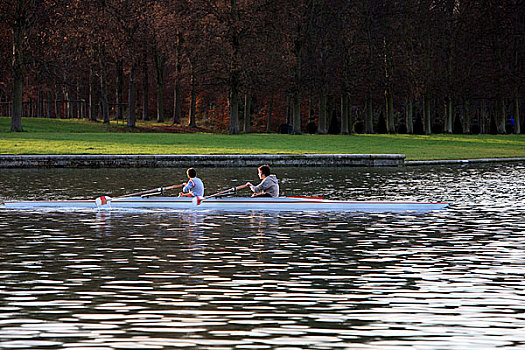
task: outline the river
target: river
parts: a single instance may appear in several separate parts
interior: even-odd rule
[[[441,200],[453,202],[447,210],[421,213],[413,212],[400,213],[159,211],[102,212],[90,211],[30,211],[0,210],[0,349],[59,349],[78,350],[127,349],[462,349],[525,348],[525,166],[522,162],[493,164],[395,168],[275,168],[284,195],[323,196],[330,199],[369,200]],[[114,196],[159,186],[183,182],[185,169],[67,169],[11,170],[0,170],[0,199],[52,199],[95,198],[102,195]],[[208,194],[249,181],[257,183],[257,169],[206,169],[197,169],[206,184]]]

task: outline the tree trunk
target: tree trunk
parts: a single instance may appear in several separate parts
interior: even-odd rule
[[[11,131],[18,132],[23,132],[22,123],[23,93],[24,68],[23,63],[23,42],[24,38],[23,23],[17,22],[13,29],[13,55],[12,59],[13,79],[12,105],[11,116]]]
[[[104,49],[103,47],[100,53],[99,53],[100,77],[101,98],[101,102],[103,121],[104,124],[110,124],[109,113],[108,90],[107,87],[107,73],[105,55]]]
[[[123,110],[122,106],[123,102],[123,74],[124,76],[123,69],[123,63],[122,59],[118,59],[117,62],[116,71],[117,69],[116,80],[116,105],[117,103],[116,109],[117,113],[116,114],[116,119],[118,120],[122,120],[123,118]]]
[[[92,122],[97,120],[96,116],[95,99],[95,77],[94,70],[92,65],[90,65],[90,69],[89,88],[89,118]]]
[[[485,100],[482,100],[480,104],[480,114],[479,112],[480,118],[479,124],[480,122],[480,133],[483,134],[487,134],[488,132],[488,125],[487,120],[488,120],[487,116],[486,105]]]
[[[230,30],[231,32],[230,41],[232,48],[230,59],[230,77],[229,81],[230,99],[230,117],[229,134],[239,134],[239,90],[241,73],[239,67],[240,36],[237,30],[237,26],[239,21],[237,7],[237,0],[230,0],[230,15],[232,24]]]
[[[80,118],[82,118],[87,115],[86,113],[87,105],[86,101],[83,99],[81,99],[80,102]]]
[[[444,120],[445,118],[444,125],[444,132],[450,134],[454,133],[453,132],[453,116],[452,99],[448,96],[447,96],[444,101]]]
[[[446,133],[451,134],[452,132],[452,126],[448,119],[448,102],[446,98],[443,102],[443,124],[444,122],[443,128],[443,132]],[[450,127],[450,132],[449,130]]]
[[[137,68],[136,62],[132,59],[131,65],[131,69],[129,78],[128,103],[128,114],[127,127],[136,127],[136,117],[135,113],[136,101],[136,72]]]
[[[349,99],[347,94],[343,93],[341,97],[341,134],[345,135],[349,134]]]
[[[412,97],[409,97],[407,101],[405,115],[406,116],[405,120],[406,126],[406,130],[407,134],[413,134],[414,130],[413,129],[413,101]]]
[[[231,79],[231,80],[235,80],[230,83],[230,117],[229,134],[240,134],[239,125],[239,101],[238,84],[234,82],[237,78],[235,73]]]
[[[176,72],[174,88],[174,95],[173,118],[173,124],[180,124],[181,120],[182,110],[181,86],[180,79],[182,71],[182,49],[183,37],[181,33],[177,31],[176,42],[176,52],[175,56],[176,60],[175,65]]]
[[[38,102],[37,113],[37,117],[44,117],[44,95],[43,91],[39,90],[38,95]]]
[[[293,100],[293,134],[302,134],[301,127],[301,113],[300,92],[298,91],[294,93]]]
[[[173,124],[180,124],[181,118],[182,109],[181,106],[182,98],[181,100],[180,82],[178,78],[177,77],[175,81],[174,92],[174,102],[173,111],[174,109],[173,118]]]
[[[385,117],[386,131],[389,135],[395,133],[395,129],[393,113],[393,99],[391,95],[390,84],[389,80],[391,79],[387,73],[387,86],[385,90]]]
[[[145,53],[143,58],[142,65],[142,88],[143,92],[142,101],[143,102],[142,107],[142,120],[149,120],[149,77],[146,55]]]
[[[327,100],[328,100],[327,96],[323,94],[320,98],[319,105],[319,119],[318,123],[319,123],[318,129],[318,133],[321,134],[326,134],[327,132]]]
[[[28,101],[24,103],[23,101],[23,106],[25,105],[25,111],[23,107],[23,111],[22,115],[26,117],[26,118],[30,118],[33,117],[32,113],[32,109],[33,101],[32,97],[29,97],[29,101]]]
[[[189,119],[188,126],[191,127],[195,127],[197,126],[196,121],[196,100],[197,96],[195,82],[195,75],[193,71],[193,69],[191,73],[190,94],[190,102],[189,115]]]
[[[47,118],[52,118],[52,111],[51,107],[52,95],[51,91],[48,91],[47,94],[47,103],[45,104],[46,106],[46,114]]]
[[[62,118],[61,109],[61,102],[59,94],[59,89],[57,85],[55,85],[55,115],[57,119],[61,119]]]
[[[525,29],[523,26],[523,19],[520,20],[521,16],[517,15],[514,18],[516,19],[515,24],[515,32],[519,32],[521,27],[521,38],[517,35],[514,36],[514,57],[513,74],[518,77],[521,69],[522,70],[523,63],[520,54],[520,50],[523,46],[523,34],[525,34]],[[521,134],[520,102],[519,93],[519,85],[516,85],[514,89],[514,134]],[[522,6],[523,9],[523,2],[521,2]],[[520,2],[515,3],[519,4]]]
[[[295,84],[293,96],[293,134],[302,134],[301,125],[301,83],[302,77],[301,73],[302,65],[302,57],[303,47],[300,40],[296,40],[296,46],[295,50],[296,56],[295,79]]]
[[[293,51],[295,55],[294,77],[293,92],[293,111],[292,122],[293,126],[292,133],[295,134],[302,134],[301,121],[301,95],[302,73],[302,69],[304,46],[304,40],[302,31],[303,29],[302,24],[297,25],[297,37],[294,41],[294,46]]]
[[[245,94],[244,113],[244,132],[246,133],[250,133],[251,119],[251,97],[249,94]]]
[[[505,117],[505,105],[504,98],[501,96],[496,99],[495,121],[496,123],[496,129],[498,134],[505,134],[506,132]]]
[[[75,96],[76,102],[76,118],[78,119],[82,119],[81,106],[82,103],[81,100],[80,85],[78,81],[77,81],[75,85],[75,90],[76,98]]]
[[[393,97],[392,97],[390,92],[388,92],[386,98],[386,123],[387,133],[389,134],[393,134],[396,132],[394,119],[393,104]]]
[[[331,133],[330,132],[334,133],[334,131],[332,127],[333,123],[333,120],[335,116],[335,110],[334,110],[336,102],[336,98],[331,96],[329,96],[327,100],[326,115],[326,123],[327,133]]]
[[[268,134],[271,130],[271,122],[273,110],[274,98],[274,96],[272,92],[270,99],[270,103],[269,101],[267,120],[266,131]]]
[[[69,87],[64,85],[63,88],[62,94],[64,97],[65,102],[64,105],[64,115],[65,119],[71,119],[71,96]],[[67,79],[64,81],[68,81]]]
[[[286,123],[287,125],[291,125],[292,123],[292,100],[290,95],[288,93],[287,95],[287,100],[286,119]]]
[[[109,111],[108,95],[107,88],[107,84],[105,74],[102,74],[100,78],[101,88],[101,103],[102,111],[103,123],[105,124],[110,124]]]
[[[520,111],[520,104],[519,95],[516,93],[514,100],[514,133],[517,134],[521,134],[521,130]]]
[[[365,133],[369,134],[373,134],[374,133],[373,122],[373,105],[371,93],[372,92],[368,91],[367,96],[366,104],[365,121]]]
[[[239,115],[238,117],[239,103],[238,93],[235,88],[230,91],[230,117],[229,134],[239,134]]]
[[[313,122],[314,116],[313,105],[312,98],[311,94],[309,94],[308,99],[308,120],[308,124],[312,122]]]
[[[155,61],[157,81],[157,122],[164,122],[164,108],[163,104],[164,82],[165,81],[164,77],[166,60],[165,56],[155,53]]]
[[[429,135],[433,132],[431,127],[432,123],[431,116],[431,100],[427,93],[425,94],[423,102],[423,130],[425,135]]]
[[[392,51],[386,37],[383,37],[383,49],[384,59],[385,81],[385,113],[386,131],[389,135],[395,133],[394,115],[393,106],[393,96],[392,98],[393,84],[392,79],[393,65],[390,52]]]
[[[463,132],[466,134],[471,134],[471,118],[472,120],[471,113],[471,108],[470,99],[465,99],[463,105],[463,122],[462,124],[463,128]]]

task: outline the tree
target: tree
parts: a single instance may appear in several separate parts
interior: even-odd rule
[[[343,134],[357,130],[371,133],[381,131],[377,126],[379,115],[385,132],[414,132],[415,121],[427,133],[458,130],[465,132],[486,131],[491,117],[498,133],[521,132],[523,116],[519,109],[523,100],[524,11],[523,0],[410,0],[400,1],[372,0],[303,0],[292,2],[279,2],[272,0],[160,0],[153,2],[145,0],[12,0],[0,2],[0,48],[14,52],[11,57],[0,56],[0,99],[5,99],[8,92],[12,94],[12,131],[22,131],[22,106],[31,114],[73,118],[88,115],[94,120],[101,116],[107,123],[115,101],[117,119],[122,118],[127,93],[127,126],[135,126],[138,89],[145,116],[150,106],[156,105],[158,121],[166,119],[167,104],[173,96],[173,123],[180,123],[185,96],[189,102],[189,124],[196,125],[200,115],[206,114],[203,122],[233,134],[270,128],[274,117],[293,125],[293,133],[301,133],[304,121],[317,122],[319,134],[340,129]],[[405,125],[399,125],[396,116],[405,111]],[[353,130],[352,114],[362,119]],[[155,80],[156,93],[147,93]],[[137,89],[137,79],[142,80],[142,88]]]
[[[27,38],[36,31],[38,26],[43,25],[46,19],[53,11],[58,4],[53,1],[33,0],[15,0],[17,1],[3,2],[0,5],[0,16],[1,22],[6,23],[11,28],[12,36],[12,55],[11,64],[13,83],[11,121],[11,131],[18,132],[23,131],[22,122],[23,86],[26,66],[25,55],[27,48]]]

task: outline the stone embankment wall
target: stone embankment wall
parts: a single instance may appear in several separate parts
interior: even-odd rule
[[[262,154],[260,155],[0,155],[0,168],[129,168],[146,167],[151,168],[172,167],[183,168],[192,166],[197,167],[255,167],[265,164],[275,167],[290,167],[299,166],[322,167],[397,167],[404,166],[405,160],[405,155],[397,154],[330,154],[270,155]]]
[[[432,160],[410,161],[405,161],[405,165],[409,166],[440,165],[462,165],[474,163],[487,163],[510,162],[521,162],[525,161],[525,158],[485,158],[481,159],[475,159],[453,160]]]

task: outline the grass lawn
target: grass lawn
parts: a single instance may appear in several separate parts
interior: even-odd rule
[[[463,159],[525,157],[525,135],[519,135],[406,135],[402,134],[392,135],[373,134],[345,135],[296,135],[262,134],[227,135],[222,134],[200,133],[127,132],[123,124],[110,126],[86,121],[26,118],[22,121],[25,132],[18,133],[10,132],[10,118],[0,118],[0,154],[20,155],[25,154],[307,154],[341,154],[406,154],[408,160]],[[169,124],[138,123],[139,129],[151,131],[169,126]]]

